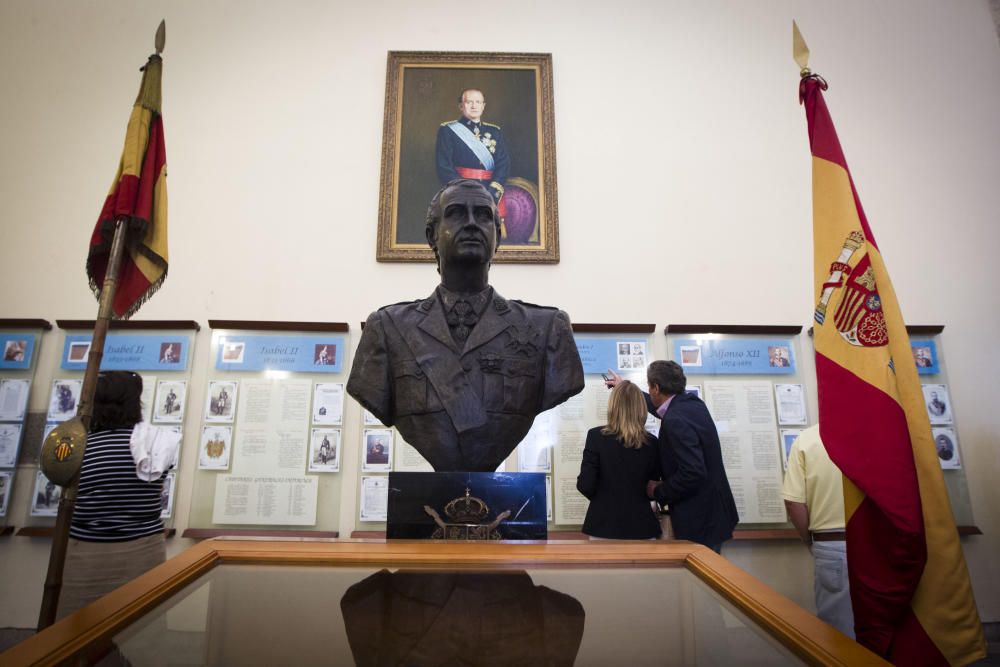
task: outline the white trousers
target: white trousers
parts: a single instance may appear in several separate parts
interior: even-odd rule
[[[851,638],[855,638],[854,629],[854,620],[849,587],[846,548],[846,541],[821,541],[813,543],[811,549],[814,560],[814,587],[817,615],[824,621],[833,626]]]

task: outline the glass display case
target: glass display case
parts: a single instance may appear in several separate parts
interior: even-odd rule
[[[469,664],[684,665],[883,664],[876,656],[710,550],[687,542],[481,543],[248,538],[219,538],[201,543],[1,655],[3,664],[48,664],[115,653],[132,665],[174,664],[199,665],[453,664],[458,658]]]

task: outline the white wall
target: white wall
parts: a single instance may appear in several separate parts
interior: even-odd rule
[[[164,288],[139,312],[142,319],[233,319],[346,321],[356,326],[376,306],[430,293],[437,274],[426,264],[379,264],[374,261],[386,51],[391,49],[553,53],[562,262],[554,266],[496,265],[491,281],[504,295],[561,306],[578,322],[808,324],[813,305],[809,150],[790,45],[790,22],[796,18],[813,51],[812,67],[831,83],[827,98],[865,207],[910,323],[947,325],[942,337],[976,522],[987,534],[964,541],[982,617],[1000,621],[1000,494],[994,480],[1000,473],[999,358],[992,353],[1000,326],[995,255],[1000,244],[1000,48],[986,1],[696,2],[678,0],[554,3],[512,0],[485,11],[468,10],[448,0],[254,3],[221,0],[129,3],[8,0],[0,4],[0,274],[8,287],[0,296],[0,316],[92,319],[97,311],[83,272],[87,239],[112,177],[127,116],[160,17],[168,26],[163,92],[169,167],[171,266]],[[3,537],[0,550],[0,626],[33,626],[38,606],[22,582],[35,580],[40,600],[47,543]],[[740,565],[765,576],[770,551],[740,545]],[[55,367],[52,345],[43,351],[42,369]],[[207,344],[200,344],[195,369],[206,368]],[[205,385],[197,369],[192,386]]]

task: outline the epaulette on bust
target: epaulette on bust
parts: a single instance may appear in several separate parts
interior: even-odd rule
[[[514,302],[524,306],[549,310],[560,310],[556,307],[550,306],[545,306],[524,301],[515,299],[510,300]]]
[[[389,308],[396,306],[408,305],[424,301],[424,299],[416,299],[418,300],[406,301],[400,302],[383,306],[378,309],[379,311],[383,311]]]
[[[493,304],[494,308],[498,313],[502,314],[507,312],[511,309],[506,299],[494,293]]]

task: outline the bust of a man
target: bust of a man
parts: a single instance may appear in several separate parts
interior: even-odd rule
[[[535,416],[579,393],[584,387],[583,369],[573,337],[569,317],[558,309],[504,299],[488,283],[489,268],[499,242],[500,226],[495,200],[481,183],[471,180],[454,180],[433,197],[427,214],[426,237],[437,258],[441,283],[428,298],[383,307],[367,318],[346,390],[385,425],[393,426],[438,471],[494,471],[507,457],[531,428]]]

